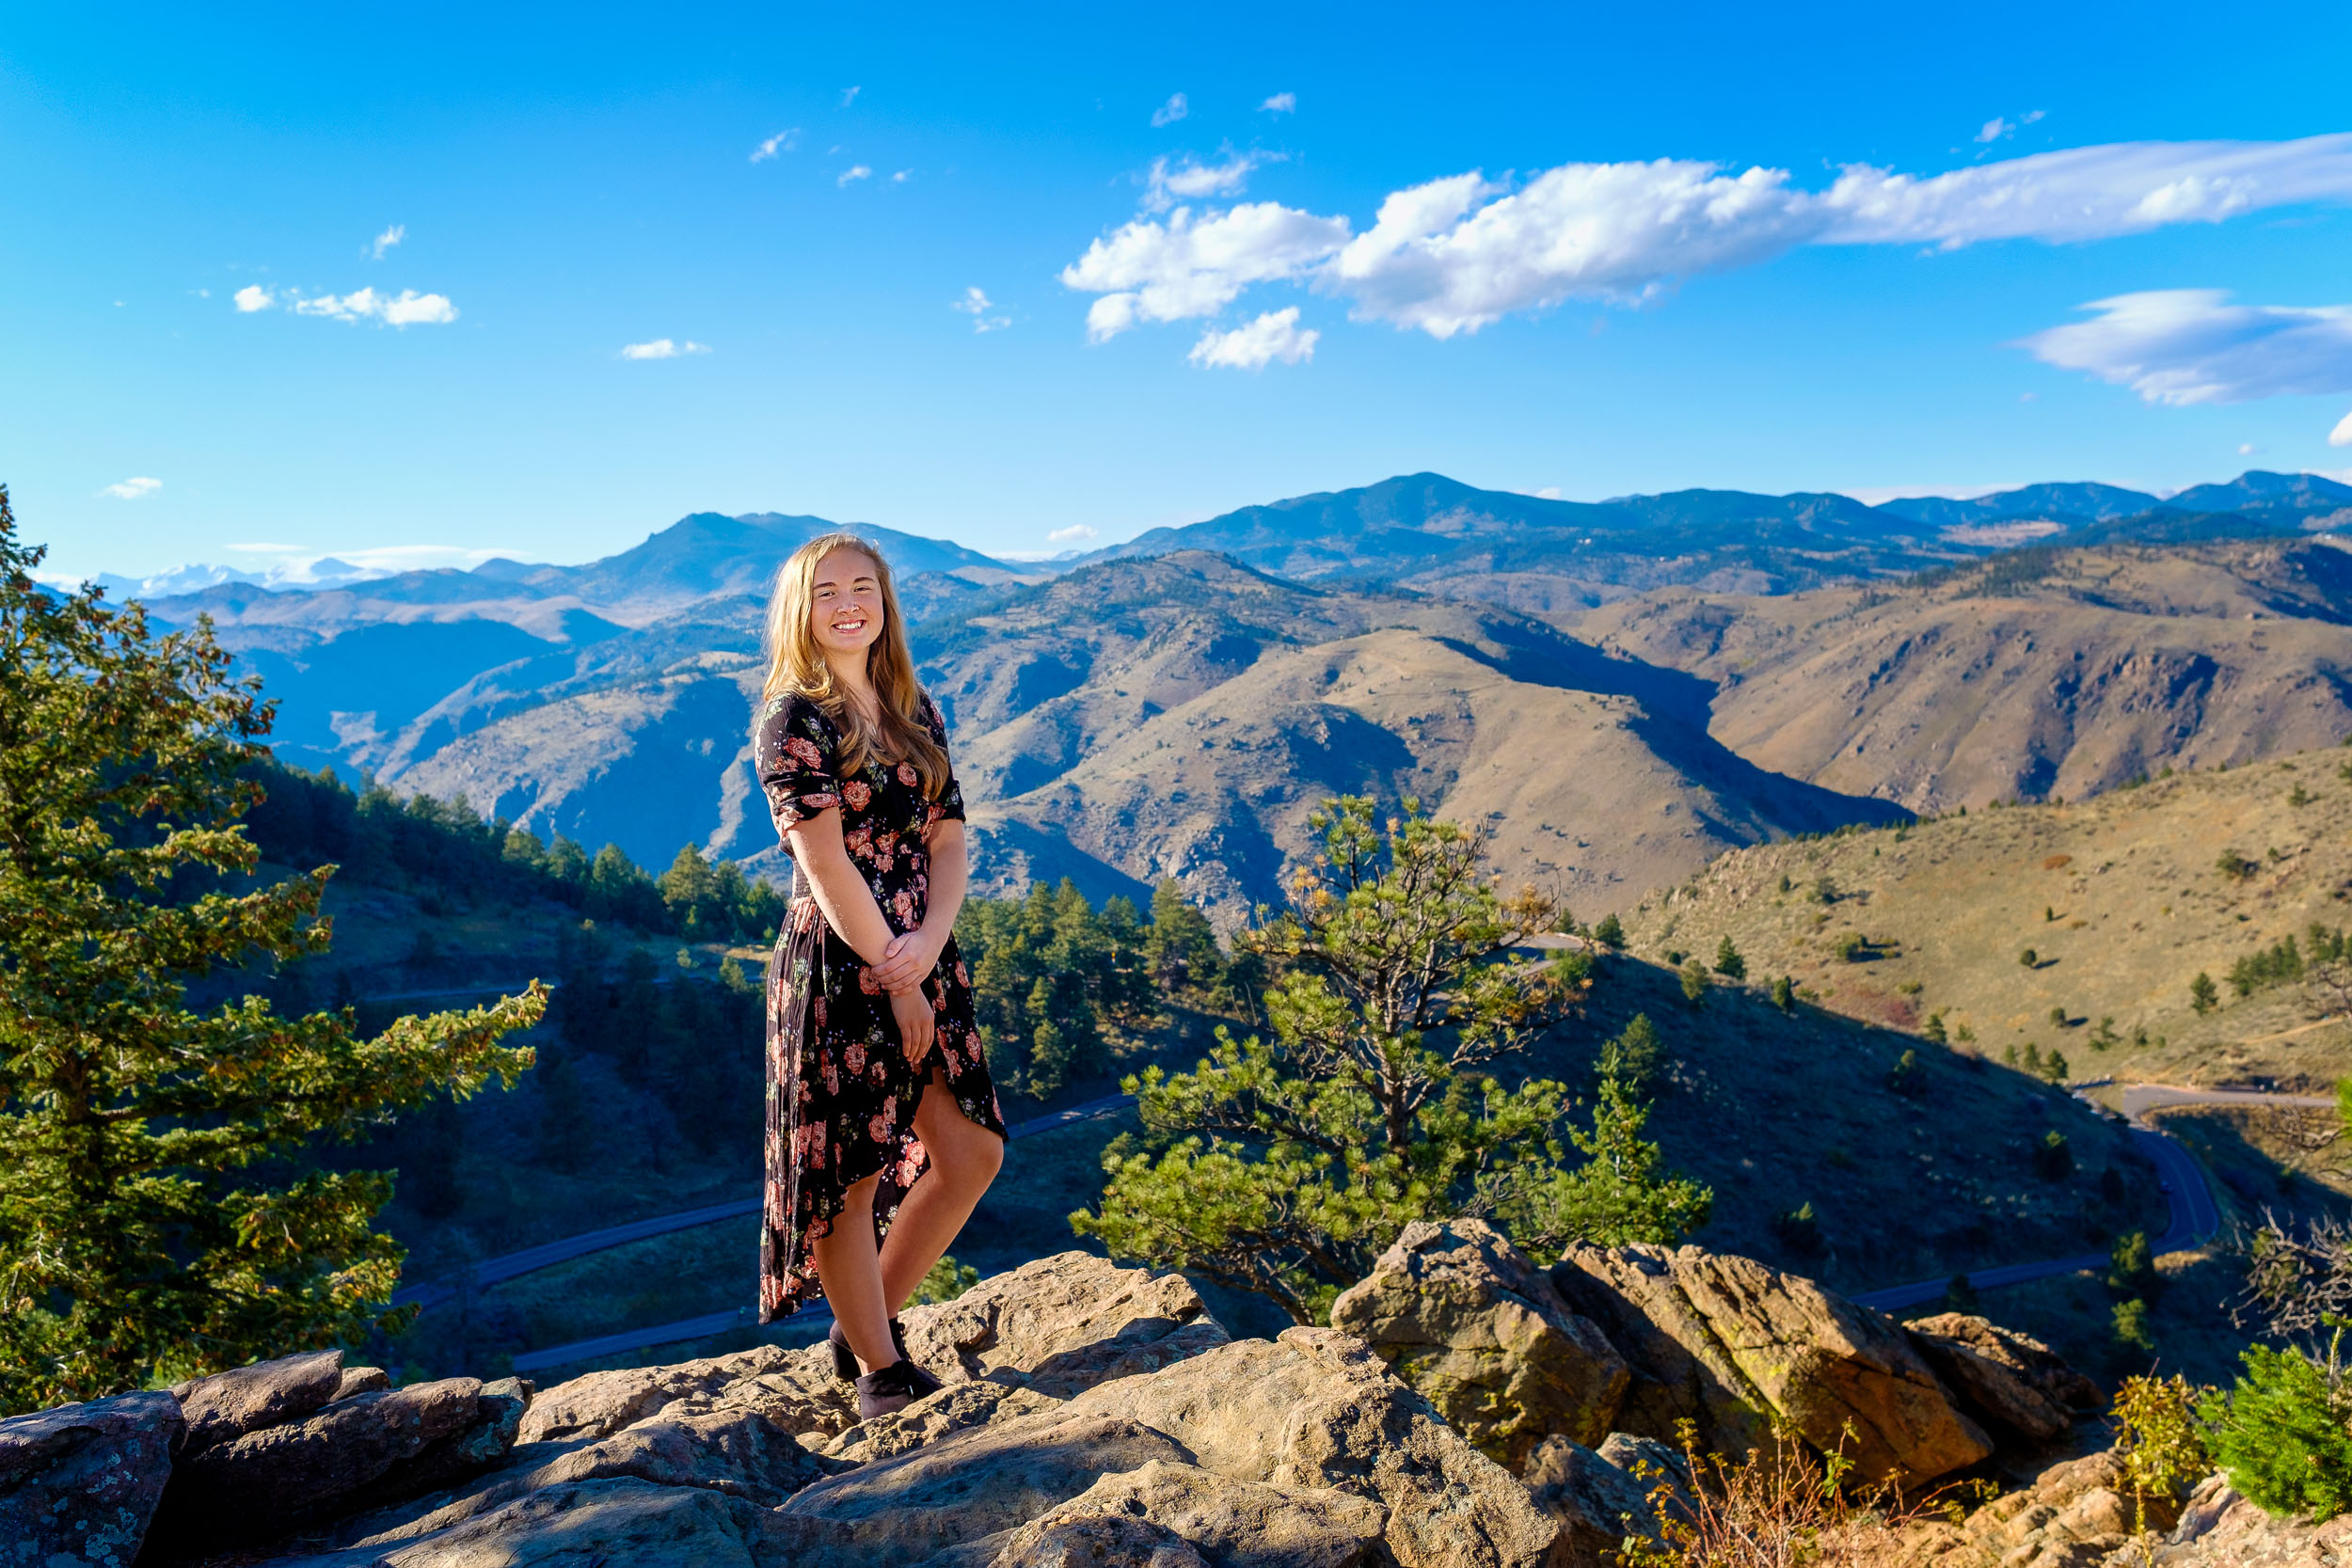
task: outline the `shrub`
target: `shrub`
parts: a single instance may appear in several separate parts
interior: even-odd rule
[[[2073,1173],[2074,1160],[2069,1141],[2064,1133],[2054,1129],[2047,1132],[2034,1149],[2034,1164],[2037,1173],[2047,1180],[2062,1180]]]
[[[2071,1076],[2071,1069],[2063,1052],[2054,1048],[2044,1065],[2044,1075],[2049,1082],[2055,1085],[2063,1085]]]
[[[1773,1216],[1772,1226],[1776,1238],[1793,1253],[1807,1257],[1819,1256],[1825,1249],[1818,1215],[1808,1199],[1796,1210]]]
[[[1784,1012],[1792,1011],[1795,1004],[1794,985],[1791,976],[1784,975],[1773,980],[1771,994],[1772,1003]]]
[[[1593,938],[1611,950],[1622,950],[1626,944],[1626,939],[1622,925],[1617,915],[1612,912],[1604,915],[1593,929]]]
[[[1839,958],[1848,962],[1859,962],[1868,956],[1869,945],[1866,938],[1858,932],[1850,932],[1843,935],[1837,940],[1834,950]]]
[[[1929,1014],[1922,1027],[1922,1036],[1929,1041],[1939,1045],[1947,1043],[1947,1035],[1944,1021],[1944,1015],[1940,1012]]]
[[[1887,1073],[1887,1088],[1896,1093],[1909,1097],[1924,1093],[1927,1087],[1925,1071],[1918,1059],[1915,1050],[1906,1048]]]
[[[2259,868],[2259,863],[2232,848],[2222,850],[2217,861],[2217,869],[2221,876],[2232,880],[2242,880],[2252,876]]]
[[[2031,969],[2038,967],[2040,957],[2036,949],[2027,946],[2020,952],[2018,960],[2022,966]]]
[[[1712,981],[1707,967],[1694,958],[1683,965],[1680,971],[1680,987],[1685,1000],[1694,1006],[1703,1006]]]
[[[2112,1311],[2112,1341],[2117,1351],[2123,1355],[2153,1355],[2156,1346],[2148,1322],[2149,1307],[2143,1298],[2132,1297],[2115,1303]]]
[[[2210,1397],[2200,1405],[2212,1454],[2238,1491],[2269,1513],[2327,1520],[2352,1509],[2352,1399],[2347,1399],[2339,1360],[2342,1328],[2337,1327],[2325,1365],[2299,1352],[2252,1345],[2241,1354],[2246,1370],[2227,1396]]]
[[[2191,1488],[2214,1469],[2214,1462],[2196,1415],[2197,1403],[2214,1391],[2195,1387],[2178,1374],[2169,1379],[2136,1376],[2123,1378],[2111,1405],[2115,1440],[2135,1501],[2137,1532],[2150,1528],[2149,1502],[2158,1504],[2158,1524],[2169,1526]]]
[[[2118,1238],[2110,1252],[2110,1269],[2106,1281],[2110,1288],[2132,1294],[2148,1295],[2158,1281],[2149,1240],[2144,1230],[2134,1230]]]

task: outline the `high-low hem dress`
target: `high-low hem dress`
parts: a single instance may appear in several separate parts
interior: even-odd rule
[[[934,1009],[935,1043],[918,1069],[907,1063],[890,1000],[855,952],[833,931],[796,873],[796,889],[768,969],[764,1220],[760,1259],[759,1323],[778,1322],[821,1293],[811,1243],[829,1235],[849,1188],[880,1171],[874,1212],[877,1244],[930,1160],[914,1130],[914,1115],[935,1067],[966,1118],[1003,1136],[1006,1130],[974,1011],[968,973],[951,938],[923,988]],[[841,774],[839,733],[816,702],[791,694],[769,701],[755,732],[755,761],[778,832],[828,809],[839,809],[845,847],[895,934],[919,927],[927,907],[930,860],[924,834],[937,822],[964,819],[960,791],[951,775],[938,800],[926,800],[914,767],[871,757],[858,774]],[[948,738],[938,708],[926,695],[922,711],[942,748]]]

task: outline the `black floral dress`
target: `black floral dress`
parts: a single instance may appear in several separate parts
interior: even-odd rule
[[[975,1017],[969,975],[951,939],[925,987],[937,1021],[935,1045],[919,1069],[908,1065],[889,1000],[857,954],[833,931],[799,879],[767,975],[765,1188],[759,1322],[786,1318],[821,1291],[810,1243],[828,1235],[848,1189],[879,1171],[882,1175],[874,1207],[878,1243],[928,1162],[914,1117],[935,1064],[966,1118],[1001,1135],[1006,1132]],[[818,705],[790,695],[769,702],[755,731],[755,762],[780,834],[792,824],[837,806],[845,845],[894,933],[914,929],[926,912],[930,863],[924,832],[934,823],[964,818],[960,791],[952,777],[937,801],[925,799],[914,768],[872,757],[855,776],[841,775],[838,734]],[[938,708],[925,696],[924,714],[943,748],[948,736]]]

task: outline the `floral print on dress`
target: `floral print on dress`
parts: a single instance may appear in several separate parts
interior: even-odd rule
[[[813,898],[797,887],[768,973],[766,1137],[759,1320],[764,1324],[788,1316],[820,1291],[810,1243],[828,1235],[849,1188],[881,1172],[874,1211],[878,1243],[929,1161],[913,1122],[934,1065],[966,1118],[1003,1136],[1005,1125],[979,1040],[967,971],[951,939],[924,988],[935,1014],[935,1045],[919,1070],[907,1064],[888,996],[852,949],[828,927]],[[839,776],[839,735],[818,704],[788,695],[767,704],[755,735],[755,762],[778,832],[829,809],[841,809],[844,844],[894,932],[915,929],[927,910],[929,859],[925,831],[939,820],[963,820],[963,804],[952,773],[938,800],[926,800],[913,766],[872,758],[856,776]],[[945,720],[927,694],[922,710],[935,740],[946,746]]]

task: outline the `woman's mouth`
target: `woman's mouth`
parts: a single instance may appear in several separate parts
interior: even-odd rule
[[[864,630],[867,623],[865,617],[836,620],[831,624],[833,628],[837,634],[853,635]]]

